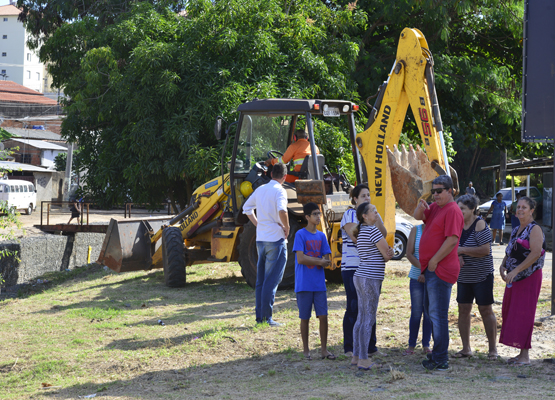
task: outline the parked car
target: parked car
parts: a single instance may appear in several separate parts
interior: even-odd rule
[[[413,225],[403,218],[396,215],[396,230],[393,249],[394,251],[394,255],[393,260],[400,260],[405,256],[406,252],[408,238]]]
[[[543,202],[543,197],[541,192],[538,188],[530,186],[530,198],[537,202],[537,207],[536,216],[541,217]],[[479,206],[479,210],[480,214],[488,223],[491,219],[491,214],[487,214],[490,208],[493,201],[495,201],[495,196],[492,196],[491,200]],[[500,190],[496,193],[503,193],[503,199],[508,211],[512,203],[512,188],[505,188]],[[515,194],[522,191],[526,192],[526,187],[518,187],[514,188]],[[510,217],[507,212],[506,217],[507,222],[510,222]]]

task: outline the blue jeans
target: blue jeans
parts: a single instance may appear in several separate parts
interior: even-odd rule
[[[426,289],[424,299],[424,307],[430,318],[432,326],[432,333],[434,341],[434,345],[432,351],[432,360],[439,363],[448,362],[449,333],[448,326],[448,313],[452,284],[442,280],[433,272],[425,270]]]
[[[347,306],[343,321],[344,347],[344,351],[345,353],[353,351],[353,329],[357,320],[358,310],[358,296],[353,281],[355,270],[341,271],[347,298]],[[377,342],[376,335],[376,323],[374,323],[368,349],[368,353],[373,353],[377,351],[376,342]]]
[[[282,279],[287,261],[287,245],[284,239],[274,242],[270,242],[256,241],[258,255],[256,289],[255,287],[256,304],[255,309],[256,315],[256,322],[272,321],[272,314],[276,291],[278,286]]]
[[[429,316],[424,310],[425,283],[418,282],[416,279],[410,279],[410,285],[409,285],[411,301],[411,314],[409,324],[409,339],[408,346],[415,347],[423,314],[422,333],[422,347],[429,347],[431,335],[431,324]]]

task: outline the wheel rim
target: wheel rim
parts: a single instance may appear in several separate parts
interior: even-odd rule
[[[403,249],[403,245],[402,240],[396,237],[394,241],[394,245],[393,250],[394,250],[394,254],[396,257],[402,254]]]

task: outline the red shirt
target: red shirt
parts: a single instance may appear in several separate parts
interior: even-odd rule
[[[424,212],[426,226],[420,240],[419,254],[422,273],[426,269],[430,260],[439,250],[447,237],[454,236],[460,238],[464,225],[464,219],[461,211],[457,203],[453,201],[441,208],[435,203],[431,204],[429,209]],[[452,284],[456,283],[460,270],[460,265],[458,255],[458,239],[456,247],[443,259],[439,262],[435,271],[436,275],[441,279]]]

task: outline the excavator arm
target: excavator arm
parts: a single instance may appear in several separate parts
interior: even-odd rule
[[[356,144],[364,161],[372,202],[382,217],[388,233],[387,242],[392,245],[395,232],[395,202],[411,216],[420,198],[425,197],[430,193],[431,182],[437,175],[448,174],[453,178],[456,190],[458,187],[456,173],[449,165],[443,138],[443,130],[435,88],[433,68],[433,59],[424,35],[417,29],[405,28],[401,33],[395,61],[387,80],[380,88],[379,94],[371,113],[365,131],[357,135]],[[418,146],[416,150],[411,146],[409,152],[402,145],[402,152],[397,147],[409,104],[411,106],[420,134],[425,152]]]

